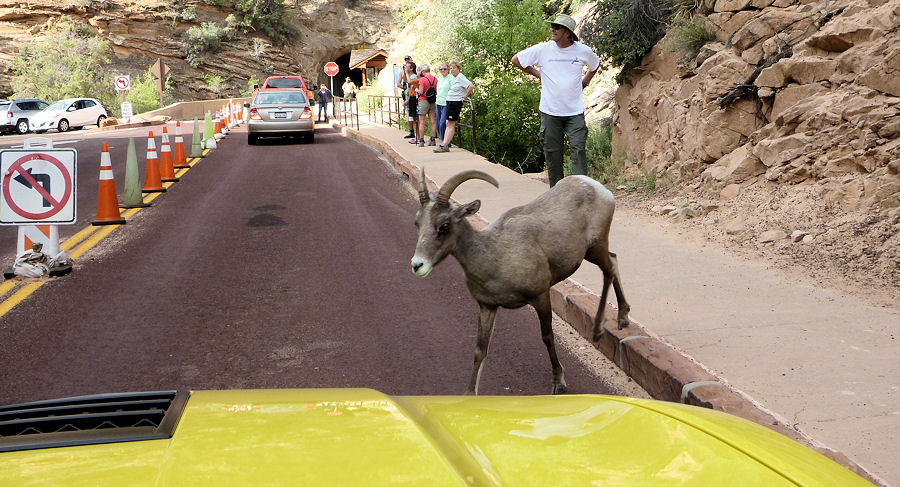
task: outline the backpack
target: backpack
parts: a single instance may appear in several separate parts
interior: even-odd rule
[[[430,79],[429,82],[431,85],[427,91],[426,89],[425,96],[427,101],[432,104],[436,102],[436,90],[434,84]]]

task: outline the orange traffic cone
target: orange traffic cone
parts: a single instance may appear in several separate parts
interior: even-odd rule
[[[187,162],[186,152],[185,150],[183,138],[181,134],[181,125],[180,121],[176,121],[175,135],[174,158],[173,162],[174,168],[186,168],[190,167]]]
[[[213,128],[213,137],[217,140],[222,138],[221,131],[221,120],[218,112],[217,111],[214,117]]]
[[[153,132],[150,130],[148,137],[148,144],[144,187],[142,192],[146,193],[159,192],[166,192],[166,190],[162,185],[159,162],[158,162]]]
[[[100,168],[98,192],[97,217],[92,223],[92,225],[102,225],[125,224],[126,220],[122,218],[119,209],[114,179],[107,141],[103,142],[100,163]]]
[[[159,160],[160,168],[161,181],[166,182],[177,182],[181,180],[175,176],[173,158],[169,142],[167,127],[163,125],[163,130],[161,142],[161,147]]]

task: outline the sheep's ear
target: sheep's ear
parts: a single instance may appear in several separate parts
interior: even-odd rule
[[[463,205],[461,205],[454,210],[454,216],[457,218],[461,218],[475,214],[480,208],[481,204],[481,200],[475,200],[471,202]]]

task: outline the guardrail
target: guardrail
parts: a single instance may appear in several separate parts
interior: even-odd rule
[[[334,96],[332,102],[332,116],[334,120],[339,120],[342,125],[346,126],[348,125],[352,128],[359,130],[359,116],[358,103],[356,97],[344,97]]]
[[[385,95],[368,95],[368,116],[370,121],[385,124],[385,118],[387,121],[387,125],[401,127],[401,121],[405,119],[405,108],[402,97]],[[454,138],[454,144],[459,148],[461,139],[461,132],[460,128],[467,128],[471,130],[472,136],[472,152],[477,154],[477,128],[475,115],[474,104],[469,98],[468,105],[471,124],[462,123],[462,114],[460,120],[457,124],[457,128]]]

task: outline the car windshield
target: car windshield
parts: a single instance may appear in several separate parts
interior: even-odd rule
[[[305,96],[300,92],[291,93],[283,92],[278,92],[274,93],[262,93],[258,94],[253,104],[260,105],[286,104],[293,105],[302,104],[306,102]]]
[[[59,101],[52,104],[48,107],[47,106],[46,110],[61,110],[65,108],[68,104],[68,102],[64,101]]]
[[[269,80],[265,88],[302,88],[302,83],[300,79],[294,78],[279,78],[277,79]]]

